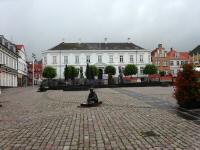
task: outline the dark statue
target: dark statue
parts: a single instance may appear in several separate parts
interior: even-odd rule
[[[41,82],[38,92],[45,92],[46,90],[43,84]]]
[[[88,96],[87,103],[90,104],[98,103],[98,99],[97,95],[92,87],[90,90],[90,92]]]
[[[96,107],[102,104],[102,101],[99,101],[97,95],[92,87],[91,89],[90,87],[90,92],[88,96],[87,101],[86,103],[83,103],[79,106],[82,107]]]

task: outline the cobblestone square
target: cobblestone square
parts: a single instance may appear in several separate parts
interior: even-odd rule
[[[116,150],[120,149],[124,150],[145,149],[153,150],[168,149],[179,150],[183,149],[196,150],[200,149],[200,110],[189,111],[178,108],[175,99],[172,97],[173,87],[149,87],[131,88],[95,89],[100,101],[104,101],[100,107],[86,108],[79,108],[80,103],[86,101],[89,91],[82,91],[70,92],[58,90],[52,90],[45,92],[36,92],[36,88],[24,88],[10,89],[0,96],[0,102],[4,106],[0,108],[0,150],[54,150],[105,150]]]

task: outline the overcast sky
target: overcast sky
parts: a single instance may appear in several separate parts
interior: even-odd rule
[[[129,36],[134,43],[147,49],[154,49],[159,43],[163,43],[164,47],[167,48],[173,47],[179,51],[188,51],[200,44],[200,0],[115,0],[0,0],[0,8],[1,12],[0,25],[0,33],[10,40],[16,43],[24,44],[29,55],[33,52],[41,56],[41,51],[51,48],[64,40],[66,42],[77,42],[80,37],[83,42],[103,42],[105,37],[107,37],[109,42],[126,42]]]

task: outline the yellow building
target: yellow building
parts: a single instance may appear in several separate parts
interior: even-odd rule
[[[200,65],[200,45],[198,46],[194,49],[191,51],[189,52],[191,53],[189,53],[191,57],[191,61],[196,65]]]

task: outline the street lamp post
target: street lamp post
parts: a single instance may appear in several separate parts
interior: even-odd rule
[[[34,64],[36,55],[33,53],[32,54],[33,62],[32,75],[33,75],[32,80],[32,85],[34,89],[34,72],[35,68],[34,70]]]

